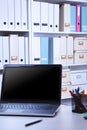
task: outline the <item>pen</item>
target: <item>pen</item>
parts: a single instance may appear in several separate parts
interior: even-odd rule
[[[26,127],[40,122],[43,120],[38,120],[36,121],[25,124]]]

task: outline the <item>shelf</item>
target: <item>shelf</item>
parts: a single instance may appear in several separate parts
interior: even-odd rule
[[[87,5],[87,0],[35,0],[33,1],[38,1],[51,3],[60,4],[66,3],[75,4]]]
[[[23,35],[28,34],[29,37],[29,30],[16,30],[12,29],[14,30],[10,30],[6,29],[8,30],[0,29],[0,35],[5,35],[14,34]]]
[[[80,36],[84,37],[87,36],[87,32],[57,32],[59,33],[51,32],[43,32],[39,31],[41,32],[34,32],[34,36],[41,36],[39,37],[43,36],[52,37],[65,36],[74,36],[77,37],[75,36],[82,37]]]

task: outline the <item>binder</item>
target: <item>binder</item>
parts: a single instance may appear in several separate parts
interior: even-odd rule
[[[71,5],[70,8],[70,32],[76,32],[76,6],[75,5]]]
[[[76,5],[76,31],[79,32],[80,32],[80,25],[81,27],[80,22],[80,17],[81,16],[80,12],[81,14],[80,9],[81,9],[80,5]]]
[[[47,32],[48,30],[48,3],[44,2],[41,2],[41,9],[40,7],[41,15],[41,20],[40,18],[41,22],[41,31]]]
[[[3,9],[2,13],[1,11],[2,17],[2,25],[3,23],[2,28],[4,29],[8,29],[8,0],[1,0],[0,3]],[[1,29],[1,25],[0,27]]]
[[[14,0],[14,4],[15,8],[14,6],[15,10],[15,11],[14,15],[15,13],[14,17],[14,21],[15,19],[14,23],[15,29],[21,29],[21,0]]]
[[[2,55],[3,49],[2,51],[3,45],[2,47],[3,43],[2,40],[2,36],[0,36],[0,69],[4,68],[3,67],[2,59],[3,59]]]
[[[70,32],[70,4],[62,4],[64,5],[60,5],[60,13],[59,18],[60,16],[60,23],[59,21],[60,27],[60,29],[58,30],[66,32]]]
[[[13,64],[18,64],[19,62],[18,58],[19,60],[18,47],[19,47],[18,44],[18,35],[16,34],[10,34],[9,38],[10,44],[9,42],[10,46],[10,63]]]
[[[49,46],[49,38],[47,37],[40,37],[40,63],[43,64],[48,64],[48,60]]]
[[[58,32],[59,30],[59,4],[54,4],[53,7],[54,5],[53,17],[54,15],[53,20],[54,18],[53,24],[53,28],[54,32]]]
[[[3,36],[2,39],[3,44],[2,47],[3,45],[2,51],[3,49],[3,62],[2,60],[3,66],[5,64],[9,64],[9,36]]]
[[[53,11],[54,11],[53,8],[54,5],[50,3],[48,3],[48,30],[49,32],[53,32],[53,14],[54,16]]]
[[[22,14],[21,19],[22,25],[21,29],[28,29],[27,16],[27,10],[28,12],[27,3],[28,5],[27,0],[21,0],[21,16]]]
[[[61,57],[60,55],[61,59],[61,63],[64,65],[66,65],[67,54],[66,49],[66,36],[61,36],[60,39],[60,48],[61,52],[60,53]]]
[[[18,51],[19,53],[18,57],[19,61],[19,64],[25,64],[25,57],[24,44],[24,36],[20,36],[18,37],[19,41]]]
[[[33,26],[33,30],[36,31],[40,31],[40,2],[33,1],[33,7],[32,16]]]
[[[9,25],[9,29],[14,29],[14,0],[8,0],[8,20],[9,24],[7,25]]]
[[[24,47],[25,51],[24,49],[25,53],[25,63],[28,64],[29,62],[29,46],[28,41],[28,37],[24,37]]]
[[[0,29],[3,29],[3,19],[4,11],[3,4],[4,6],[3,0],[1,0],[0,3]]]
[[[86,14],[87,10],[87,6],[81,6],[81,32],[87,32],[87,22],[86,17],[87,19],[87,12]]]
[[[67,51],[66,49],[67,55],[67,64],[73,64],[73,37],[72,36],[68,36],[66,39],[67,44],[66,42],[67,48],[66,46]]]
[[[36,64],[40,64],[40,37],[33,37],[32,48],[32,63]]]
[[[61,62],[60,51],[61,51],[60,48],[60,38],[58,37],[54,37],[53,40],[53,64],[57,64]]]

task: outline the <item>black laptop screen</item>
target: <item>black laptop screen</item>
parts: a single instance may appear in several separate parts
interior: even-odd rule
[[[1,100],[5,101],[14,102],[12,101],[17,102],[40,101],[44,102],[43,101],[53,100],[56,101],[60,101],[61,95],[61,65],[20,65],[22,66],[16,65],[9,65],[4,67],[3,75],[2,86],[1,96]]]

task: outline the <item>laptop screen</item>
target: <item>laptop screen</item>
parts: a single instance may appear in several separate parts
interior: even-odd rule
[[[53,101],[60,102],[61,98],[61,69],[62,71],[61,65],[53,65],[49,64],[51,65],[10,65],[4,66],[3,76],[2,83],[1,99],[2,101],[11,102],[36,102]]]

